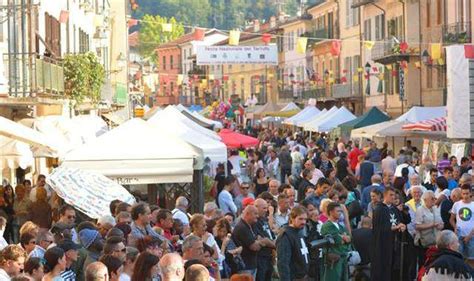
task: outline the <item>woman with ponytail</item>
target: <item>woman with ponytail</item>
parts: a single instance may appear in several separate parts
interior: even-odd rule
[[[60,247],[55,246],[47,250],[44,255],[45,264],[44,265],[45,277],[44,275],[43,281],[57,281],[64,280],[60,276],[61,272],[63,272],[66,268],[66,259],[64,251]]]

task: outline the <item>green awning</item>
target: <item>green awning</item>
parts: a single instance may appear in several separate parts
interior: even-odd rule
[[[117,83],[115,90],[115,100],[117,104],[121,104],[123,105],[127,103],[127,90],[126,85],[121,83]]]
[[[355,129],[375,124],[383,122],[390,120],[390,117],[381,111],[376,107],[372,107],[371,109],[359,117],[355,119],[348,122],[342,124],[338,126],[337,132],[338,136],[350,136],[350,132]]]

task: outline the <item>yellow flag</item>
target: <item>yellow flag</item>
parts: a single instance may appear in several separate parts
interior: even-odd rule
[[[415,66],[416,68],[420,68],[421,66],[420,62],[416,61],[418,62],[415,62]]]
[[[392,65],[386,65],[386,69],[388,70],[392,70]]]
[[[177,85],[182,85],[183,79],[183,74],[178,74],[177,79]]]
[[[439,43],[433,43],[435,44],[431,44],[431,58],[434,60],[440,59],[441,57],[441,44]]]
[[[375,42],[373,41],[364,41],[364,46],[369,50],[371,50],[375,44]]]
[[[354,75],[353,78],[353,82],[358,82],[359,80],[359,76],[358,75]]]
[[[268,73],[268,78],[273,78],[274,76],[271,72],[269,75]]]
[[[166,23],[162,23],[162,31],[165,32],[172,32],[172,24]]]
[[[379,80],[382,81],[384,80],[384,74],[382,73],[383,74],[379,74],[378,77]]]
[[[301,54],[305,54],[306,52],[307,40],[309,40],[305,37],[299,37],[297,41],[297,44],[296,49],[297,53]]]
[[[444,65],[445,63],[443,58],[439,58],[438,61],[438,65]]]
[[[335,80],[334,78],[330,78],[329,77],[328,82],[332,84],[333,82],[334,84]]]
[[[208,76],[209,80],[214,80],[214,75],[213,74],[209,74],[209,78]]]
[[[239,45],[240,33],[240,31],[236,30],[231,30],[229,34],[229,45],[235,45],[235,46]]]
[[[361,73],[365,70],[363,68],[359,67],[358,69],[357,67],[357,72]]]

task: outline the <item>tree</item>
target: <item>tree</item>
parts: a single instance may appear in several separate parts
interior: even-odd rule
[[[184,34],[184,29],[183,25],[178,23],[173,17],[168,20],[167,18],[156,15],[157,16],[149,15],[144,15],[141,22],[140,21],[141,26],[139,34],[139,51],[142,56],[148,58],[155,60],[155,54],[154,49],[159,45],[173,40],[179,37]],[[172,32],[163,31],[163,24],[167,23],[172,25]]]
[[[105,71],[103,67],[99,62],[95,54],[91,52],[83,54],[69,54],[65,56],[64,61],[65,91],[71,100],[75,101],[76,105],[81,103],[86,100],[87,100],[95,104],[100,101],[101,93],[101,89],[105,79]]]

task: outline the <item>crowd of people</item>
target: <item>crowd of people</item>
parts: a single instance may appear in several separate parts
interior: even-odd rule
[[[163,280],[320,280],[324,281],[357,280],[472,280],[474,276],[474,211],[471,160],[465,156],[460,161],[447,153],[435,163],[428,157],[422,158],[418,149],[409,142],[397,155],[384,144],[380,149],[374,141],[364,147],[356,141],[329,140],[324,134],[311,137],[289,131],[247,128],[246,133],[258,137],[261,143],[256,148],[230,151],[228,162],[217,165],[213,185],[209,193],[212,199],[205,203],[202,212],[189,215],[190,198],[178,196],[172,209],[140,201],[133,205],[117,200],[110,202],[110,213],[94,221],[67,204],[47,185],[43,175],[38,176],[34,187],[28,179],[15,187],[5,184],[0,190],[0,231],[4,233],[0,241],[0,280],[118,280],[122,281]]]

